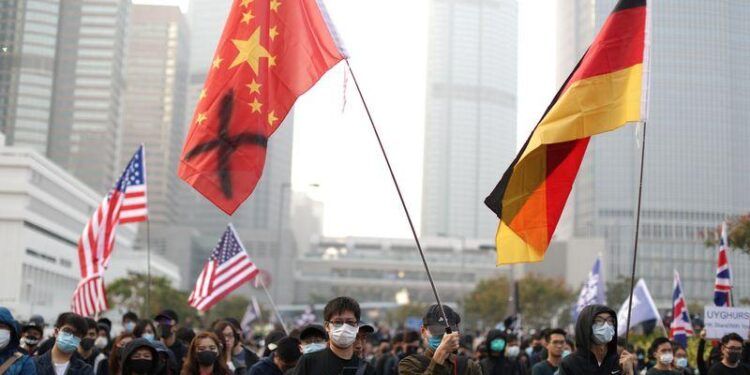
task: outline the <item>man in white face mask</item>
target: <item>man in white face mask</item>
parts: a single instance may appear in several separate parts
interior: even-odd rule
[[[324,326],[329,338],[329,345],[326,349],[304,355],[299,361],[294,371],[294,375],[374,375],[375,371],[373,367],[355,355],[353,346],[359,330],[360,316],[361,311],[358,302],[348,297],[338,297],[328,302],[324,310]]]

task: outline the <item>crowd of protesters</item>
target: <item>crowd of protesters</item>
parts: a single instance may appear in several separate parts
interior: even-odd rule
[[[181,326],[175,311],[164,310],[152,319],[141,319],[130,311],[121,318],[122,331],[114,333],[112,322],[106,318],[96,321],[70,312],[62,313],[55,322],[51,336],[45,337],[45,323],[42,317],[34,316],[22,323],[15,321],[9,310],[0,307],[0,375],[385,375],[641,375],[724,375],[735,374],[750,375],[750,343],[735,333],[724,336],[720,341],[706,341],[702,331],[695,359],[690,357],[686,348],[664,337],[656,338],[647,349],[634,348],[616,335],[617,315],[611,308],[599,305],[588,306],[580,313],[573,333],[557,328],[545,329],[528,337],[520,337],[509,330],[494,329],[483,333],[467,331],[461,324],[461,316],[448,306],[433,305],[424,313],[420,331],[404,329],[393,331],[363,322],[358,302],[348,297],[338,297],[328,302],[323,312],[323,324],[311,324],[286,334],[281,330],[273,330],[260,340],[244,334],[238,321],[231,317],[216,321],[206,330],[198,331]]]

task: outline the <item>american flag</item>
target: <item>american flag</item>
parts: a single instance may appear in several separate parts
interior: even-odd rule
[[[191,306],[203,312],[207,311],[215,304],[238,287],[251,280],[258,274],[258,270],[249,257],[233,226],[230,223],[227,229],[212,252],[206,264],[198,277],[195,288],[190,295],[188,301]]]
[[[114,246],[117,225],[126,223],[139,222],[147,220],[147,209],[145,155],[144,147],[142,144],[138,149],[113,187],[105,197],[86,225],[78,245],[78,251],[81,279],[73,295],[72,306],[73,311],[84,316],[89,316],[108,308],[102,276],[104,271],[108,266]]]
[[[723,223],[721,233],[718,256],[716,277],[714,293],[714,301],[716,306],[725,306],[730,307],[732,306],[731,297],[731,291],[732,287],[731,280],[731,270],[729,265],[727,252],[728,248],[728,240],[726,223]]]
[[[679,274],[675,269],[674,274],[673,309],[673,320],[670,327],[670,338],[674,341],[678,342],[683,348],[687,348],[687,338],[694,334],[686,302],[682,288]]]

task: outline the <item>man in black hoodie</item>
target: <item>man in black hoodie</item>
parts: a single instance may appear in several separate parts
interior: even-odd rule
[[[575,330],[577,351],[564,359],[559,368],[559,375],[634,375],[634,366],[637,357],[624,350],[619,357],[617,351],[617,315],[614,310],[602,305],[590,305],[583,309],[579,315]]]

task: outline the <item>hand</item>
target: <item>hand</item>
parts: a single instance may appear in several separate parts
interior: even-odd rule
[[[699,335],[700,339],[705,340],[706,336],[706,332],[705,328],[703,329],[702,329]]]
[[[637,362],[637,357],[633,354],[632,354],[625,350],[621,353],[619,361],[620,366],[625,374],[630,375],[634,375]]]
[[[459,332],[454,332],[450,334],[444,334],[442,340],[440,344],[436,350],[433,356],[433,360],[438,364],[442,365],[447,357],[459,348]]]

